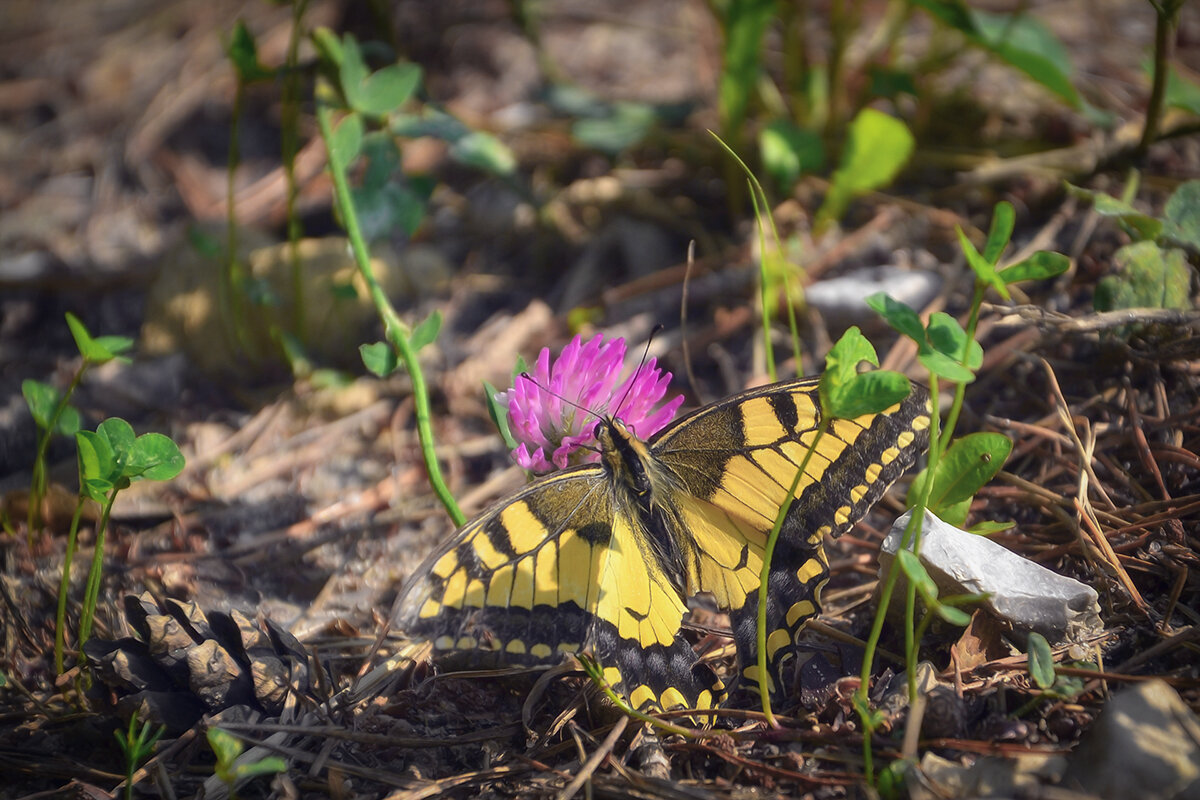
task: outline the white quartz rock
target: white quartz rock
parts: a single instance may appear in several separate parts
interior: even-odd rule
[[[919,553],[920,561],[938,586],[940,594],[988,593],[984,606],[1022,632],[1037,631],[1053,643],[1081,641],[1102,631],[1097,592],[1086,584],[1058,574],[1010,551],[985,537],[961,530],[926,512]],[[880,556],[881,576],[887,571],[910,517],[910,512],[898,519],[883,544]]]

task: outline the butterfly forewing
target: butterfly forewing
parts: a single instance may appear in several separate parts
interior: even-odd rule
[[[637,708],[712,708],[723,696],[720,683],[707,667],[700,665],[680,630],[687,605],[650,556],[634,520],[612,505],[612,487],[600,467],[582,467],[542,479],[490,509],[462,529],[419,568],[397,602],[396,622],[411,636],[428,638],[438,652],[476,652],[479,662],[526,664],[555,663],[566,655],[586,651],[604,667],[604,678]]]

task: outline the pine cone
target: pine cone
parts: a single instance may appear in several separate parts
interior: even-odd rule
[[[323,690],[329,686],[329,676],[300,641],[262,615],[255,621],[240,612],[204,612],[193,603],[184,603],[168,598],[158,602],[148,593],[125,598],[126,619],[138,636],[111,641],[91,639],[82,648],[96,675],[115,691],[119,710],[155,724],[165,724],[172,733],[187,730],[205,714],[236,706],[251,706],[272,717],[292,717],[297,705],[310,707],[324,701]]]

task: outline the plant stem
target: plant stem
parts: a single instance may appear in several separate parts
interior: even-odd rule
[[[357,219],[352,196],[344,168],[330,155],[328,164],[334,187],[335,196],[357,265],[378,313],[384,323],[386,338],[403,361],[411,380],[417,427],[426,469],[430,484],[457,527],[463,525],[466,519],[445,482],[435,452],[428,391],[417,356],[409,342],[409,329],[401,320],[374,275],[370,263],[370,256]],[[332,152],[332,112],[329,106],[318,100],[317,117],[321,134],[328,150]]]
[[[244,327],[243,310],[243,288],[237,254],[238,248],[235,174],[240,161],[240,128],[244,105],[245,83],[239,73],[237,80],[232,114],[227,167],[226,195],[227,209],[226,219],[227,229],[226,250],[220,285],[220,301],[222,309],[228,313],[229,326],[222,326],[226,336],[232,335],[233,350],[249,354],[248,342]]]
[[[61,416],[68,404],[70,398],[81,382],[84,373],[91,364],[85,357],[79,368],[75,373],[71,382],[56,404],[45,430],[39,431],[37,450],[33,466],[27,518],[27,542],[32,547],[34,531],[40,528],[43,522],[41,511],[47,488],[46,457],[50,440],[58,426]]]
[[[872,627],[865,646],[859,687],[856,692],[862,708],[868,708],[868,688],[873,667],[873,663],[890,603],[901,573],[899,558],[894,557],[889,567]],[[900,549],[910,549],[919,553],[919,544],[925,511],[932,488],[932,480],[926,480],[918,502],[915,506],[899,545]],[[925,474],[932,476],[938,461],[939,419],[936,412],[939,406],[937,375],[932,375],[930,391],[930,455]],[[864,758],[866,779],[869,784],[874,783],[871,749],[871,729],[869,718],[860,712],[860,717],[864,725]],[[906,626],[906,643],[910,627]],[[906,666],[911,659],[906,657]]]
[[[68,535],[57,605],[55,633],[55,648],[54,652],[56,673],[61,675],[64,671],[64,652],[67,598],[69,593],[71,569],[74,555],[76,550],[78,530],[87,499],[81,494],[74,513]]]
[[[770,677],[767,673],[766,639],[767,613],[767,595],[771,563],[782,526],[792,504],[801,479],[807,474],[807,467],[822,437],[829,428],[831,417],[822,413],[812,442],[799,466],[764,547],[757,606],[756,643],[759,690],[764,715],[769,726],[778,727],[771,708],[769,684]]]
[[[1170,67],[1170,62],[1174,41],[1171,35],[1184,0],[1162,0],[1161,4],[1157,2],[1151,2],[1156,12],[1154,59],[1154,72],[1151,93],[1148,103],[1143,133],[1133,156],[1139,160],[1144,158],[1157,137]]]
[[[113,489],[107,497],[96,531],[95,549],[88,576],[83,605],[82,604],[78,643],[80,647],[88,640],[93,625],[103,571],[104,549],[107,527],[113,504],[119,490]]]
[[[976,279],[974,287],[974,292],[965,333],[964,350],[960,360],[963,365],[967,365],[971,345],[975,340],[981,307],[984,296],[988,287],[983,281]],[[950,443],[965,400],[966,382],[956,384],[954,399],[945,424],[941,439],[945,444],[940,448],[943,454]]]
[[[296,212],[297,187],[295,171],[295,162],[299,147],[299,120],[300,74],[297,67],[301,22],[309,0],[293,0],[292,27],[289,40],[281,100],[281,128],[282,152],[286,182],[286,209],[287,233],[289,246],[288,253],[292,278],[293,332],[302,344],[307,345],[307,331],[305,311],[304,282],[298,247],[303,230]]]

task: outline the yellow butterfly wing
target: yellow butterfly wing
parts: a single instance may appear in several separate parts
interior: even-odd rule
[[[732,617],[736,643],[747,688],[758,689],[756,633],[759,583],[766,538],[814,439],[820,415],[817,379],[803,379],[747,391],[701,409],[675,422],[652,439],[650,449],[672,490],[682,547],[687,593],[709,592]],[[822,538],[836,536],[852,527],[927,447],[929,418],[927,391],[917,386],[909,397],[890,409],[854,420],[835,419],[818,442],[800,480],[774,550],[768,584],[767,631],[768,687],[777,689],[783,667],[794,652],[792,644],[806,621],[819,611],[820,591],[829,574]]]
[[[477,517],[424,562],[398,598],[396,620],[409,635],[428,638],[436,651],[473,651],[478,657],[490,653],[497,663],[534,664],[559,662],[566,654],[589,652],[604,668],[604,678],[638,708],[712,707],[723,699],[722,684],[708,667],[699,663],[689,643],[679,634],[686,606],[670,578],[662,572],[635,520],[614,504],[612,483],[599,466],[573,468],[535,482]]]

